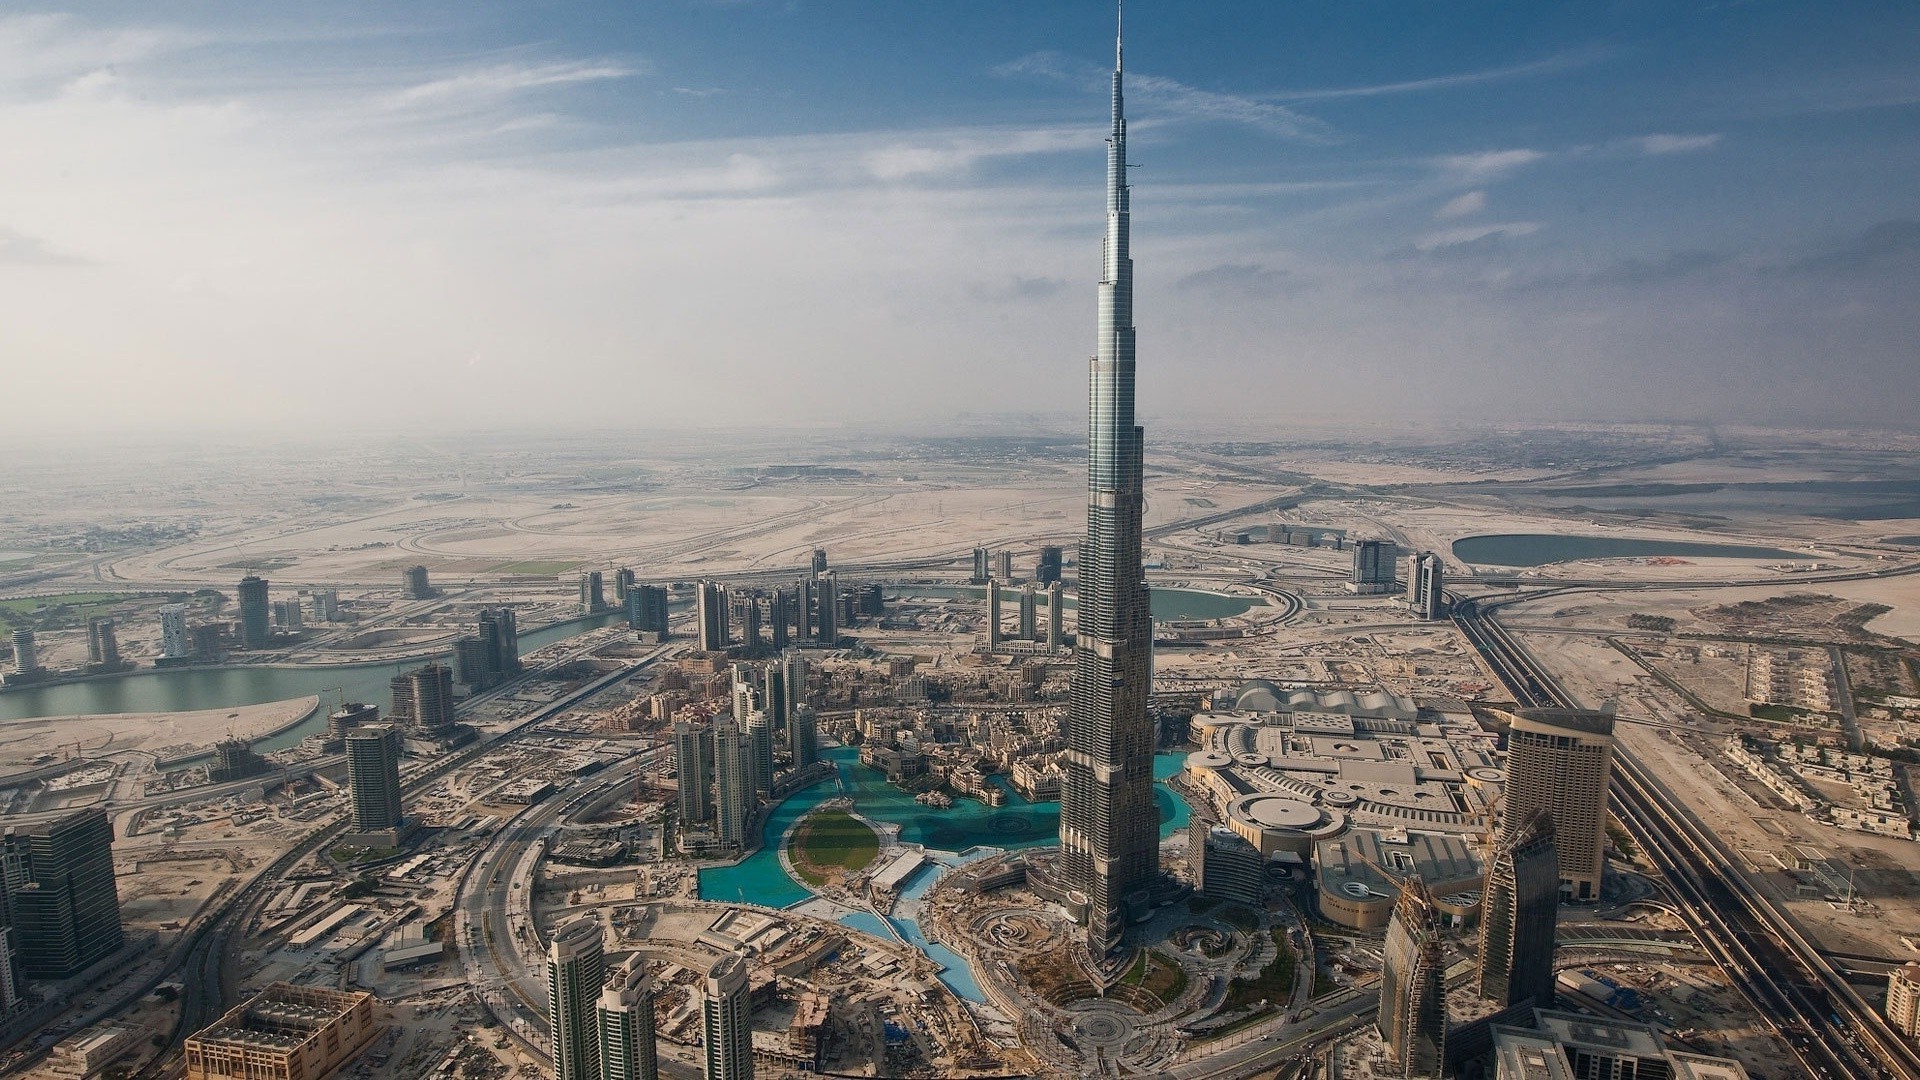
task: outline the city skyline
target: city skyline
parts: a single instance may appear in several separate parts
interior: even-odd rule
[[[1057,362],[1077,354],[1071,285],[1094,220],[1075,199],[1098,136],[1076,121],[1098,97],[1101,59],[1087,47],[1105,7],[687,4],[535,15],[511,4],[400,10],[376,4],[352,18],[217,4],[165,17],[119,2],[0,18],[0,135],[29,152],[1,184],[1,350],[22,360],[28,429],[79,407],[129,430],[268,429],[276,412],[323,403],[368,423],[615,422],[624,392],[663,391],[692,403],[674,422],[722,421],[722,402],[862,414],[925,402],[992,410],[1016,378],[1050,401],[1073,393]],[[1147,396],[1166,412],[1219,411],[1234,387],[1284,378],[1331,416],[1366,415],[1389,384],[1412,414],[1906,423],[1915,370],[1907,309],[1920,243],[1911,197],[1915,82],[1894,47],[1920,15],[1891,5],[1813,18],[1809,4],[1398,13],[1365,6],[1328,13],[1224,2],[1203,7],[1137,4],[1136,155],[1155,177],[1152,242],[1165,256],[1140,286],[1160,316],[1148,334],[1180,367],[1145,376]],[[806,362],[781,368],[761,360],[776,333]],[[742,282],[770,305],[750,319],[732,316]],[[570,389],[584,380],[609,389],[582,404]],[[427,418],[404,404],[427,394],[440,404]],[[223,403],[211,416],[188,405],[212,393]],[[911,356],[913,398],[894,375]]]

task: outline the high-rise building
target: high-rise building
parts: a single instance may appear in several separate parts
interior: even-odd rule
[[[815,579],[818,586],[817,629],[817,640],[823,645],[831,647],[837,644],[839,638],[838,621],[838,597],[837,576],[831,571]]]
[[[1536,810],[1527,821],[1507,820],[1496,839],[1483,891],[1481,914],[1483,932],[1478,971],[1479,994],[1505,1007],[1531,1001],[1535,1007],[1552,1008],[1555,994],[1554,949],[1560,885],[1560,876],[1552,815]]]
[[[676,782],[679,819],[683,825],[702,824],[713,820],[714,745],[712,728],[708,724],[682,721],[673,725],[676,760]]]
[[[744,849],[755,804],[752,764],[747,737],[739,725],[729,718],[714,724],[715,800],[716,835],[723,844]]]
[[[312,589],[309,594],[311,614],[316,621],[329,622],[336,621],[338,617],[338,589]]]
[[[1158,873],[1159,816],[1153,786],[1154,725],[1148,711],[1152,639],[1150,606],[1141,557],[1143,430],[1135,424],[1135,333],[1121,49],[1117,36],[1112,88],[1112,126],[1108,144],[1107,215],[1103,273],[1098,292],[1098,351],[1090,370],[1087,535],[1080,552],[1078,580],[1078,642],[1067,731],[1060,825],[1060,879],[1067,888],[1087,897],[1087,949],[1094,960],[1107,964],[1118,958],[1129,905],[1142,905]]]
[[[247,649],[262,649],[268,646],[270,639],[270,621],[269,582],[257,575],[247,575],[238,584],[239,610],[242,632],[242,646]]]
[[[376,725],[354,727],[345,735],[352,832],[366,835],[398,832],[403,816],[399,763],[401,754],[400,731],[392,725]]]
[[[986,639],[989,650],[997,649],[1001,639],[1001,600],[999,583],[989,578],[985,585]]]
[[[77,974],[122,947],[123,935],[112,857],[113,828],[104,810],[89,807],[49,821],[27,826],[7,826],[0,834],[0,885],[6,893],[0,914],[10,917],[17,968],[26,978],[56,980]]]
[[[464,635],[454,640],[454,668],[456,681],[477,691],[489,688],[497,682],[498,676],[494,668],[494,653],[478,635]]]
[[[1189,857],[1197,890],[1210,899],[1245,904],[1257,908],[1263,905],[1265,885],[1265,860],[1258,848],[1226,826],[1208,823],[1196,817],[1189,828]]]
[[[1920,963],[1911,961],[1890,971],[1885,1014],[1890,1026],[1910,1039],[1920,1037]]]
[[[1019,597],[1018,622],[1020,639],[1027,641],[1038,641],[1037,628],[1037,600],[1036,589],[1033,583],[1029,582],[1023,585]]]
[[[793,706],[790,716],[788,729],[795,770],[805,769],[819,759],[817,728],[817,718],[811,706],[802,704]]]
[[[828,560],[827,551],[823,548],[814,548],[811,554],[811,572],[816,576],[828,572]]]
[[[429,599],[435,596],[430,584],[428,568],[423,565],[414,565],[405,570],[403,576],[403,587],[407,599],[420,600]]]
[[[578,601],[581,612],[585,614],[597,613],[605,608],[602,572],[596,570],[583,573],[578,581],[579,593]]]
[[[345,736],[354,729],[377,722],[380,714],[376,706],[364,703],[343,703],[342,708],[329,715],[326,739],[327,752],[339,752],[345,750]]]
[[[999,572],[998,577],[1002,582],[1011,584],[1014,578],[1013,565],[1013,555],[1010,549],[1002,549],[999,553]]]
[[[748,713],[744,727],[749,741],[754,791],[771,796],[774,784],[773,727],[771,716],[761,708]]]
[[[790,645],[793,616],[792,594],[784,589],[776,588],[769,597],[770,646],[775,650],[784,650]]]
[[[1446,1013],[1445,1006],[1445,966],[1437,915],[1431,896],[1417,877],[1404,883],[1386,933],[1377,1025],[1387,1045],[1394,1076],[1440,1078],[1445,1060]]]
[[[1396,546],[1387,540],[1360,540],[1355,543],[1353,565],[1348,584],[1349,591],[1362,595],[1388,594],[1394,591]]]
[[[1049,653],[1058,653],[1064,645],[1064,596],[1062,584],[1057,580],[1048,585],[1048,627],[1046,644]]]
[[[430,736],[443,736],[455,726],[456,718],[453,686],[454,672],[447,666],[436,662],[425,665],[408,673],[408,689],[411,699],[410,717],[412,725],[422,734]]]
[[[388,712],[388,720],[393,724],[401,726],[411,725],[414,713],[414,698],[410,671],[403,671],[389,679],[390,697],[390,706]]]
[[[288,599],[272,601],[270,605],[271,622],[273,627],[288,632],[298,632],[302,626],[302,605],[296,597]]]
[[[596,1010],[606,972],[599,916],[589,913],[557,927],[549,947],[547,961],[549,1015],[555,1080],[600,1080],[601,1059]]]
[[[667,588],[663,586],[635,584],[628,587],[625,601],[628,621],[631,628],[638,632],[664,635],[668,634],[669,596]]]
[[[970,582],[976,585],[984,584],[992,579],[991,570],[991,555],[990,550],[984,547],[975,547],[972,552],[972,563],[973,567]]]
[[[161,656],[168,659],[183,659],[191,655],[192,649],[188,628],[188,607],[184,604],[175,603],[162,606],[159,611],[161,626]]]
[[[14,928],[0,921],[0,1017],[10,1017],[22,1000],[23,978],[19,971],[14,940]]]
[[[615,570],[613,578],[613,590],[615,603],[624,605],[629,593],[636,583],[637,578],[633,570],[626,567],[622,567]]]
[[[731,643],[728,622],[727,590],[717,582],[703,581],[698,584],[696,592],[696,610],[698,634],[697,646],[702,651],[725,651]]]
[[[88,647],[88,662],[90,667],[105,669],[116,669],[121,663],[117,642],[115,620],[110,617],[96,616],[88,619],[87,625]]]
[[[754,1072],[748,991],[748,966],[739,954],[729,954],[718,959],[708,972],[703,984],[703,1037],[705,1054],[704,1071],[705,1080],[752,1080]]]
[[[771,718],[775,729],[783,729],[789,724],[792,708],[792,702],[786,686],[786,666],[778,659],[766,661],[756,669],[761,690],[760,702]]]
[[[41,670],[37,655],[36,635],[34,630],[26,628],[12,630],[10,637],[15,671],[20,674],[28,674]]]
[[[1039,585],[1045,586],[1061,580],[1062,568],[1062,547],[1055,545],[1046,545],[1039,549],[1034,581]]]
[[[1526,709],[1511,713],[1495,713],[1509,724],[1504,819],[1524,823],[1543,810],[1552,817],[1562,900],[1591,901],[1598,899],[1604,867],[1605,833],[1613,744],[1613,717],[1603,713],[1558,709]]]
[[[654,987],[646,972],[644,960],[637,954],[619,968],[598,999],[597,1015],[601,1080],[659,1080],[658,1055],[654,1009]]]
[[[479,638],[489,646],[494,655],[492,665],[498,678],[512,678],[522,672],[517,633],[517,623],[513,610],[508,607],[482,609],[477,616]]]
[[[1421,552],[1409,556],[1407,560],[1406,600],[1413,615],[1419,619],[1431,620],[1444,618],[1447,608],[1444,592],[1444,566],[1440,556],[1432,552]]]
[[[750,653],[758,651],[762,645],[762,610],[759,597],[756,593],[748,592],[738,597],[739,613],[737,621],[741,628],[741,642]]]

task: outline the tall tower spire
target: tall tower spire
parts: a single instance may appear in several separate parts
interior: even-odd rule
[[[1086,900],[1088,957],[1102,968],[1117,965],[1130,909],[1144,909],[1147,891],[1157,876],[1159,817],[1153,789],[1153,727],[1147,712],[1151,673],[1151,615],[1141,556],[1143,432],[1134,422],[1135,346],[1121,39],[1117,22],[1107,177],[1107,223],[1098,296],[1098,350],[1091,362],[1088,441],[1088,525],[1079,563],[1076,665],[1069,718],[1061,820],[1061,880],[1068,890]]]

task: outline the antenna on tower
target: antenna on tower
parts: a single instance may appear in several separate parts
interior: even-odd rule
[[[1116,70],[1122,69],[1123,65],[1124,0],[1116,0]]]

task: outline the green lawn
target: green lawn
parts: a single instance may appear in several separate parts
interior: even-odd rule
[[[1222,1008],[1230,1011],[1263,999],[1276,1006],[1283,1006],[1291,1000],[1297,959],[1287,940],[1286,931],[1282,928],[1275,928],[1269,933],[1278,951],[1278,955],[1253,978],[1236,978],[1230,985]]]
[[[1187,986],[1189,979],[1178,961],[1156,950],[1142,954],[1122,980],[1123,984],[1141,987],[1164,1002],[1170,1003],[1177,999]]]
[[[45,597],[33,597],[0,601],[0,623],[12,625],[31,624],[37,620],[47,622],[50,628],[56,624],[64,624],[66,618],[76,616],[74,608],[113,603],[132,598],[132,594],[108,593],[72,593]]]
[[[808,884],[818,887],[826,882],[829,868],[841,868],[848,874],[858,873],[877,857],[880,837],[867,825],[843,810],[822,810],[805,818],[793,835],[790,852],[796,870]]]

